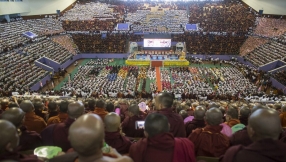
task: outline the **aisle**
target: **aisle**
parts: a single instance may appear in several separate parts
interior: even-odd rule
[[[156,67],[156,78],[158,90],[159,91],[161,92],[162,90],[161,75],[160,72],[160,67]]]

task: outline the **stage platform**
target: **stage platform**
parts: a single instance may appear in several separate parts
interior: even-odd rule
[[[189,65],[189,61],[185,60],[187,59],[173,60],[145,60],[133,59],[129,59],[125,61],[126,64],[132,66],[187,66]]]

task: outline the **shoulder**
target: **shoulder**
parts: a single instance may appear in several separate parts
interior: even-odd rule
[[[64,162],[62,161],[67,162],[73,162],[78,158],[78,154],[75,152],[70,152],[72,153],[67,153],[63,155],[59,156],[56,157],[49,160],[49,162]]]
[[[234,161],[234,159],[238,156],[236,156],[243,148],[243,146],[241,145],[235,145],[237,146],[233,146],[228,149],[222,158],[222,162],[225,162]]]

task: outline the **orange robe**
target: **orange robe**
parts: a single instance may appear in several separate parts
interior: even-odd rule
[[[47,125],[43,118],[40,117],[34,114],[36,113],[33,112],[28,112],[30,113],[26,113],[25,116],[24,126],[28,127],[27,128],[27,130],[32,131],[36,131],[37,133],[41,133],[41,132]]]

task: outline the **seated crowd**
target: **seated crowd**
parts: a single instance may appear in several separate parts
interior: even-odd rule
[[[272,74],[274,78],[282,84],[286,86],[286,71],[285,70],[281,70],[279,71],[278,71],[273,74]]]
[[[87,161],[143,162],[148,161],[165,161],[194,162],[198,160],[212,160],[225,162],[234,161],[286,161],[285,151],[286,147],[285,118],[286,106],[280,103],[265,105],[261,103],[250,103],[243,101],[238,102],[217,100],[209,101],[190,100],[176,101],[172,94],[164,92],[156,95],[154,100],[148,101],[137,99],[130,100],[120,99],[99,99],[89,98],[79,101],[62,99],[20,98],[13,97],[13,101],[7,98],[1,98],[0,126],[1,128],[0,161],[44,161],[48,160],[52,162]],[[55,153],[39,154],[33,155],[28,152],[42,146],[55,146],[61,149]],[[136,121],[146,121],[140,126]]]
[[[252,51],[253,51],[260,46],[267,43],[268,41],[267,39],[251,36],[250,37],[249,36],[240,48],[240,54],[241,56],[245,56],[246,55]]]
[[[255,29],[253,34],[256,35],[260,36],[265,37],[273,38],[281,35],[285,33],[286,31],[286,20],[282,19],[269,18],[261,17],[257,17],[257,25]]]
[[[52,37],[52,41],[53,41],[59,44],[67,50],[70,51],[68,52],[74,55],[80,52],[79,51],[77,48],[78,48],[74,43],[72,39],[71,35],[60,35],[62,36],[58,36]]]

